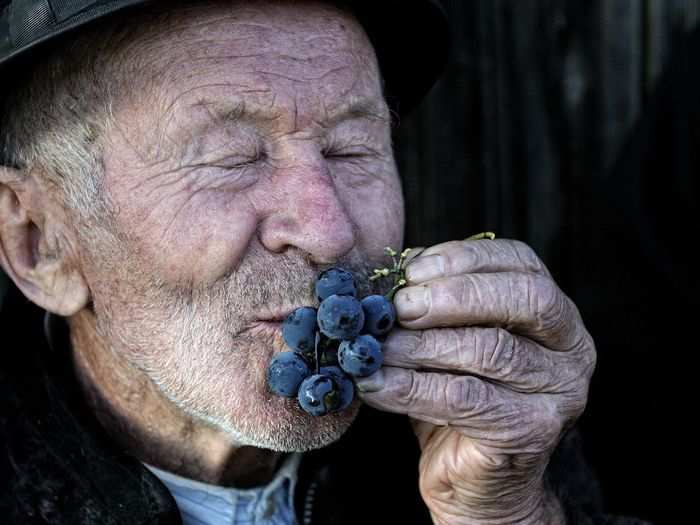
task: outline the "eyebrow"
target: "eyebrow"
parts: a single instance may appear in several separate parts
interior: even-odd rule
[[[365,98],[352,98],[338,107],[331,110],[328,114],[329,121],[333,124],[347,119],[364,118],[376,120],[390,123],[391,120],[388,108],[384,101],[379,102],[375,99]]]
[[[250,107],[243,99],[225,102],[204,98],[190,105],[190,109],[202,108],[206,109],[209,115],[204,128],[209,129],[256,118],[269,121],[279,118],[279,112],[272,112],[265,108]],[[391,123],[390,113],[385,103],[366,97],[351,97],[350,99],[325,111],[324,118],[322,122],[325,126],[331,127],[345,120],[360,119],[369,119],[383,122]]]
[[[244,101],[240,100],[232,102],[223,102],[207,99],[201,99],[190,105],[188,109],[193,110],[200,109],[205,109],[208,113],[208,117],[205,124],[205,128],[218,127],[229,123],[233,123],[243,119],[248,115],[252,116],[246,106]]]

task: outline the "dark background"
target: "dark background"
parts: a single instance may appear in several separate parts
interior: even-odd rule
[[[446,0],[453,27],[453,53],[443,78],[414,114],[403,119],[396,131],[395,143],[407,201],[407,246],[429,245],[487,230],[529,243],[540,255],[563,290],[574,299],[597,345],[599,357],[587,411],[581,420],[586,456],[602,483],[607,511],[668,523],[682,522],[678,472],[684,468],[688,443],[689,410],[682,403],[686,381],[682,379],[697,339],[692,333],[698,308],[698,280],[693,276],[690,251],[697,237],[698,102],[700,87],[694,68],[700,49],[694,28],[700,14],[700,1],[626,0],[549,1],[541,0]],[[5,283],[0,274],[0,296]]]
[[[638,0],[556,1],[534,0],[446,0],[453,27],[453,51],[445,76],[415,113],[401,122],[395,140],[407,203],[407,245],[429,245],[491,229],[500,237],[524,240],[540,255],[563,290],[576,302],[597,346],[599,359],[586,414],[581,419],[586,455],[601,481],[607,511],[650,519],[657,523],[683,523],[680,476],[694,452],[687,431],[690,417],[682,372],[689,372],[689,360],[697,345],[691,330],[697,324],[698,280],[692,273],[690,250],[697,237],[698,101],[700,90],[695,63],[700,64],[700,46],[694,28],[700,14],[700,2]]]

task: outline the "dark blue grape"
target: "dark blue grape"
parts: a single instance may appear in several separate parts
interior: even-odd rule
[[[315,337],[317,329],[317,312],[315,308],[309,307],[301,307],[293,311],[284,321],[282,327],[282,333],[284,340],[288,346],[294,350],[308,355],[313,354],[315,347]]]
[[[323,334],[332,339],[350,340],[355,338],[360,332],[364,324],[364,313],[360,302],[352,296],[338,295],[331,295],[320,304],[318,312],[318,326]]]
[[[371,375],[379,369],[383,362],[383,354],[381,349],[381,345],[372,335],[360,335],[353,341],[343,341],[340,345],[338,353],[339,365],[346,373],[356,377],[365,377]]]
[[[361,305],[364,311],[365,319],[363,333],[368,333],[376,337],[380,337],[389,333],[393,327],[396,319],[396,313],[394,305],[382,295],[371,295],[361,299]]]
[[[320,368],[320,373],[332,377],[336,384],[339,395],[339,405],[335,411],[341,411],[346,409],[351,404],[354,397],[354,385],[351,379],[344,373],[342,369],[337,366],[329,366]]]
[[[298,401],[301,408],[310,414],[316,416],[322,416],[337,409],[340,404],[340,398],[337,384],[331,376],[323,374],[316,374],[309,377],[302,382],[298,391]]]
[[[353,275],[348,271],[338,268],[331,268],[322,272],[319,276],[316,282],[315,289],[319,302],[324,300],[332,295],[350,295],[356,298],[356,287]]]
[[[267,379],[268,385],[271,391],[276,394],[287,397],[296,397],[301,383],[305,379],[311,375],[311,371],[305,360],[299,355],[293,352],[289,351],[277,354],[273,359],[270,364],[267,371]]]

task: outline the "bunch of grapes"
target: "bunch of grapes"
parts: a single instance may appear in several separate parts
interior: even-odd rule
[[[273,393],[290,398],[296,397],[302,409],[316,417],[344,410],[350,405],[354,397],[353,377],[366,377],[377,371],[382,366],[383,358],[381,342],[393,327],[396,319],[396,313],[390,298],[380,295],[370,295],[358,300],[355,280],[351,273],[339,268],[332,268],[321,273],[315,285],[316,294],[320,303],[319,308],[301,307],[292,312],[283,323],[283,338],[291,350],[276,355],[268,367],[267,376],[268,386]]]

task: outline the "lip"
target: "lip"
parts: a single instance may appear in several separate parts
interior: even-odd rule
[[[282,321],[266,320],[257,320],[253,323],[259,326],[271,327],[272,328],[280,328],[282,324]]]
[[[254,320],[245,331],[255,336],[261,336],[271,338],[275,340],[282,340],[282,322],[271,321],[267,320]]]
[[[285,307],[267,311],[256,319],[256,322],[269,323],[281,323],[293,312],[297,309],[303,306],[285,306]]]
[[[287,316],[279,317],[275,316],[277,317],[269,318],[258,318],[257,317],[256,322],[265,323],[270,323],[279,324],[283,323]]]

